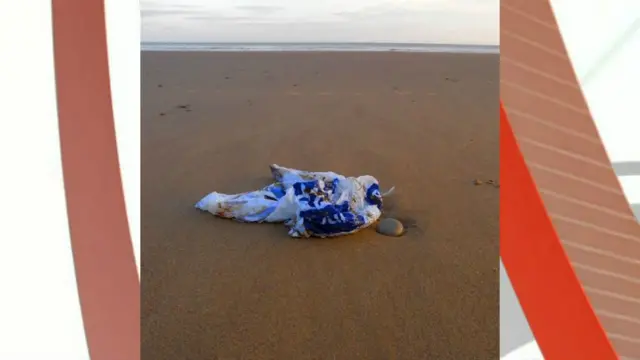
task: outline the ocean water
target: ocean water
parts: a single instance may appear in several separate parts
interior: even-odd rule
[[[141,51],[178,51],[233,52],[237,51],[242,52],[320,52],[408,52],[456,53],[499,54],[499,46],[471,45],[416,44],[378,43],[179,43],[157,42],[142,42]]]

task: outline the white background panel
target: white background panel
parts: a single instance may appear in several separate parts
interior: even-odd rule
[[[129,223],[138,272],[140,263],[140,150],[140,22],[139,3],[135,1],[107,0],[105,6],[109,52],[109,62],[114,116],[118,145],[119,160]]]
[[[637,185],[640,184],[640,174],[635,176],[623,176],[619,178],[620,180],[621,186],[627,198],[631,204],[640,204],[640,186]]]
[[[605,147],[612,162],[633,161],[640,161],[640,20],[635,31],[624,39],[624,43],[615,51],[610,54],[607,61],[594,70],[593,75],[588,81],[582,81],[583,92]]]
[[[15,360],[55,359],[89,360],[79,303],[68,226],[60,152],[53,63],[50,0],[10,1],[0,0],[0,241],[0,359]]]
[[[640,0],[600,0],[596,1],[566,0],[553,0],[552,3],[569,55],[574,66],[586,100],[610,160],[614,165],[620,162],[640,162],[640,84],[640,6]],[[632,205],[638,205],[637,194],[640,190],[640,182],[636,176],[630,177],[620,177],[623,191]]]
[[[636,0],[551,0],[552,7],[568,52],[570,56],[577,75],[581,78],[589,74],[592,68],[597,65],[601,58],[616,42],[638,15],[640,8],[640,3]]]

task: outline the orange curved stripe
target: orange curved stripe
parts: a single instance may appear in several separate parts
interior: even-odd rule
[[[55,69],[62,162],[71,241],[84,326],[91,360],[140,360],[139,283],[129,230],[119,167],[109,80],[104,3],[100,0],[52,0]]]
[[[572,268],[550,220],[520,151],[504,110],[501,103],[500,116],[500,178],[501,182],[500,207],[500,255],[531,329],[546,360],[582,359],[615,360],[617,356],[590,304]]]

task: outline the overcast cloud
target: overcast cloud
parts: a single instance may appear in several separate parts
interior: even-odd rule
[[[499,0],[323,0],[271,0],[267,1],[217,0],[141,0],[142,38],[144,42],[156,41],[163,42],[369,42],[474,44],[495,45],[499,44]]]

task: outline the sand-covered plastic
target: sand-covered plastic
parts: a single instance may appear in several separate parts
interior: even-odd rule
[[[238,194],[225,194],[213,192],[201,199],[195,206],[198,209],[209,212],[219,217],[252,223],[284,223],[289,229],[289,236],[297,238],[319,237],[324,238],[352,234],[375,223],[382,215],[383,199],[378,180],[372,176],[347,177],[333,172],[310,172],[282,167],[274,164],[270,168],[275,182],[259,190]]]

